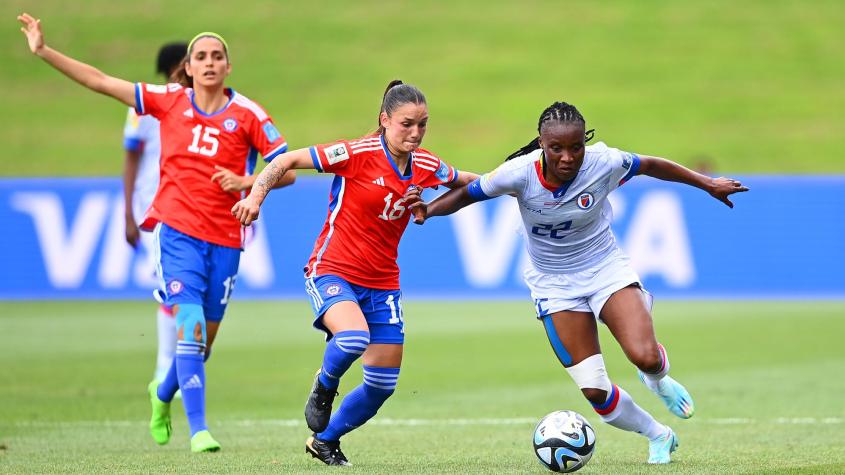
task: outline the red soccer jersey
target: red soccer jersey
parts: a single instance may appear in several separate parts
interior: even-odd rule
[[[226,192],[210,178],[217,171],[214,167],[218,165],[237,173],[247,175],[253,172],[258,152],[268,161],[287,149],[287,144],[273,124],[269,115],[254,102],[230,89],[225,90],[230,100],[221,110],[208,115],[195,106],[193,89],[174,84],[156,85],[137,83],[136,88],[136,109],[139,114],[150,114],[161,122],[161,148],[160,183],[153,202],[143,219],[141,229],[150,230],[160,221],[190,236],[219,245],[236,248],[242,247],[243,228],[230,211],[243,194],[239,192]]]
[[[352,283],[369,288],[390,290],[399,288],[399,269],[397,263],[399,241],[409,221],[411,213],[405,209],[403,196],[410,185],[417,185],[424,188],[450,183],[457,178],[457,171],[430,152],[420,148],[411,153],[410,174],[406,175],[398,169],[381,136],[371,135],[352,141],[343,141],[310,147],[310,151],[316,169],[321,172],[330,172],[335,174],[331,189],[328,215],[305,270],[308,276],[331,274],[340,276]]]

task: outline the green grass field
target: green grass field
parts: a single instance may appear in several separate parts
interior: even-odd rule
[[[531,451],[531,431],[538,418],[556,409],[572,409],[584,414],[597,430],[597,453],[581,473],[845,473],[845,408],[842,403],[844,355],[840,340],[845,328],[845,303],[703,302],[659,302],[654,314],[659,337],[670,351],[674,376],[685,383],[697,400],[697,414],[689,421],[676,420],[641,384],[607,332],[603,331],[604,350],[612,379],[629,391],[639,404],[673,427],[682,439],[674,463],[667,467],[648,467],[646,440],[602,424],[554,358],[528,302],[411,302],[406,305],[408,342],[398,391],[372,422],[344,438],[344,449],[355,465],[348,473],[544,473]],[[318,333],[310,329],[310,310],[304,299],[296,302],[233,302],[208,367],[208,408],[211,428],[225,449],[219,454],[189,454],[187,426],[181,407],[175,410],[173,439],[169,446],[157,447],[147,434],[148,403],[144,388],[151,374],[155,346],[153,304],[138,302],[0,303],[0,473],[325,473],[326,468],[302,453],[307,432],[301,410],[324,346]],[[360,366],[356,365],[340,386],[343,395],[360,381]]]
[[[188,39],[199,31],[216,30],[226,36],[232,48],[232,86],[268,108],[293,149],[373,131],[384,86],[395,77],[417,85],[427,94],[432,119],[425,145],[460,168],[485,172],[534,136],[539,113],[555,99],[577,104],[600,139],[622,149],[664,156],[694,166],[702,155],[710,158],[716,173],[844,173],[845,88],[841,87],[845,72],[843,30],[845,5],[841,0],[818,0],[808,4],[788,0],[608,2],[535,0],[520,1],[402,2],[361,1],[287,2],[258,1],[185,3],[156,0],[135,3],[92,0],[71,7],[59,0],[8,0],[0,3],[0,61],[3,65],[0,140],[0,176],[117,175],[122,167],[121,132],[126,110],[116,102],[83,90],[30,55],[14,17],[24,10],[42,18],[48,44],[128,80],[153,81],[154,53],[165,40]]]

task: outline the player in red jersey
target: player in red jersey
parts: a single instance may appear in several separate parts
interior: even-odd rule
[[[258,152],[268,161],[287,150],[286,143],[263,108],[223,85],[231,70],[228,46],[223,38],[212,32],[199,33],[189,44],[180,84],[154,85],[133,83],[107,75],[93,67],[70,58],[45,45],[39,21],[25,13],[18,17],[32,53],[75,81],[92,90],[112,97],[136,109],[139,114],[151,114],[161,122],[161,149],[160,182],[155,198],[143,221],[142,229],[154,229],[158,246],[158,271],[162,284],[160,296],[165,304],[174,306],[178,337],[176,358],[163,382],[151,382],[148,388],[153,411],[150,426],[152,437],[160,444],[168,443],[171,434],[170,401],[180,388],[191,432],[191,449],[195,452],[217,451],[221,446],[208,432],[205,417],[205,379],[204,364],[220,324],[236,278],[242,244],[243,228],[228,212],[254,181],[251,175]],[[273,183],[281,187],[294,181],[295,174],[290,172]]]
[[[306,289],[312,300],[315,317],[314,327],[326,332],[328,341],[321,369],[316,378],[305,408],[306,422],[314,434],[306,440],[306,451],[328,465],[349,465],[340,449],[339,438],[369,420],[394,391],[398,380],[404,344],[403,316],[397,259],[399,241],[410,219],[403,196],[410,187],[426,188],[439,186],[458,187],[475,179],[476,175],[456,170],[429,151],[420,148],[429,118],[425,97],[416,87],[394,80],[388,86],[381,106],[378,132],[356,140],[344,140],[286,153],[267,166],[258,177],[249,196],[235,205],[231,211],[245,226],[257,218],[260,206],[273,185],[290,169],[310,168],[334,174],[327,218],[305,270]],[[340,378],[358,357],[362,357],[364,382],[345,397],[338,411],[332,416],[331,407]]]

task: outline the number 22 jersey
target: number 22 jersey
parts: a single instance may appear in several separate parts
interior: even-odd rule
[[[583,163],[573,179],[556,189],[546,182],[543,175],[543,155],[540,149],[512,159],[470,184],[470,193],[483,198],[509,194],[516,194],[528,242],[528,253],[535,270],[550,274],[577,272],[590,268],[618,249],[610,224],[612,220],[612,208],[607,198],[610,193],[638,173],[640,158],[635,154],[608,147],[600,142],[586,147]]]
[[[194,90],[177,84],[157,85],[138,83],[136,87],[136,109],[139,114],[149,114],[160,120],[161,143],[160,183],[155,197],[142,222],[141,229],[150,230],[160,221],[190,236],[225,247],[240,248],[243,243],[243,228],[230,210],[242,196],[242,192],[226,192],[216,183],[211,181],[211,176],[218,171],[215,166],[223,167],[239,175],[250,175],[254,171],[258,152],[268,161],[287,150],[287,143],[275,127],[269,115],[256,103],[230,89],[225,89],[229,100],[221,110],[208,114],[200,110],[194,102]]]
[[[410,213],[405,207],[404,195],[409,186],[416,185],[424,188],[447,184],[456,180],[459,172],[430,152],[419,148],[412,152],[410,159],[410,172],[406,174],[399,170],[387,149],[382,135],[369,135],[360,139],[313,146],[310,151],[315,168],[320,172],[335,173],[331,188],[328,215],[305,270],[306,276],[337,275],[354,284],[369,288],[390,290],[399,288],[398,245],[410,219]]]

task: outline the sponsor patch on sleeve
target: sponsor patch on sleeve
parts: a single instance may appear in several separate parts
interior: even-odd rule
[[[625,170],[630,169],[632,162],[631,154],[623,151],[622,156],[622,166]]]
[[[441,161],[439,166],[435,173],[435,175],[439,180],[444,182],[448,181],[449,176],[450,174],[450,170],[449,166],[445,163]]]
[[[349,159],[349,153],[344,143],[340,143],[328,147],[324,147],[323,151],[330,165]]]
[[[147,84],[146,87],[146,91],[151,93],[160,94],[166,94],[167,92],[167,86],[165,85],[161,85]]]
[[[267,138],[268,142],[272,143],[279,139],[281,135],[275,127],[272,122],[267,121],[262,128],[264,133]]]

